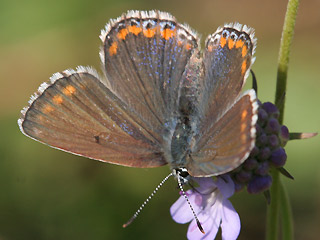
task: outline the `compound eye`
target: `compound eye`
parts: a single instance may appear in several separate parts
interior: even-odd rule
[[[185,169],[181,169],[180,172],[180,176],[184,178],[188,177],[189,175],[188,171]]]

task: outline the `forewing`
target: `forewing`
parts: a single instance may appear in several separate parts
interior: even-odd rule
[[[203,91],[200,97],[201,108],[200,135],[205,135],[207,130],[221,118],[225,113],[235,102],[239,96],[246,79],[249,73],[251,65],[254,61],[253,56],[256,44],[256,40],[254,37],[254,30],[244,25],[242,25],[235,23],[237,24],[229,24],[219,29],[213,34],[208,37],[206,41],[206,48],[204,54],[204,79],[202,83],[202,87]]]
[[[116,164],[135,167],[154,167],[166,164],[161,149],[161,140],[157,133],[150,131],[151,127],[146,125],[136,113],[132,111],[127,105],[110,91],[101,81],[95,71],[91,69],[81,67],[76,71],[68,70],[61,73],[57,73],[52,77],[50,82],[42,84],[39,88],[37,93],[31,98],[29,107],[22,110],[22,116],[18,121],[21,131],[26,135],[36,140],[62,150],[90,158]]]
[[[249,90],[246,94],[241,97],[212,127],[208,129],[208,135],[211,136],[207,139],[201,139],[193,149],[190,155],[187,159],[187,163],[186,167],[191,175],[197,177],[204,177],[218,175],[225,173],[239,166],[248,156],[254,145],[256,132],[255,126],[257,119],[257,111],[258,105],[256,101],[256,96],[254,90]]]
[[[134,111],[141,116],[143,121],[152,123],[153,131],[158,132],[164,135],[162,128],[173,128],[170,122],[177,117],[178,101],[178,91],[182,75],[194,49],[198,48],[198,40],[196,34],[192,30],[185,26],[176,22],[175,18],[167,13],[156,11],[145,12],[137,11],[131,11],[119,18],[110,22],[102,32],[100,36],[103,42],[103,48],[100,55],[105,68],[105,72],[110,89]]]

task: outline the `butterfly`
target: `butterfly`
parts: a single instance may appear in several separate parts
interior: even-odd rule
[[[206,39],[204,52],[200,48],[200,38],[196,32],[186,25],[178,23],[169,13],[157,11],[129,11],[120,17],[109,22],[101,32],[102,45],[100,55],[103,67],[101,74],[89,67],[79,67],[75,70],[68,70],[54,74],[48,82],[42,83],[29,102],[29,106],[23,109],[18,124],[21,130],[26,136],[55,148],[92,159],[119,165],[140,168],[152,168],[168,164],[172,170],[186,170],[192,177],[206,177],[219,175],[235,169],[247,158],[255,142],[255,126],[257,119],[257,103],[255,91],[249,90],[240,94],[253,63],[256,44],[253,29],[237,23],[224,25]]]

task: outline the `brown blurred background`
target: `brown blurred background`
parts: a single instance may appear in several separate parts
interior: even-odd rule
[[[273,101],[274,97],[278,49],[287,1],[259,1],[249,0],[235,1],[199,0],[195,1],[187,0],[176,1],[172,0],[152,1],[107,0],[103,1],[66,0],[46,1],[0,0],[0,163],[0,240],[33,239],[184,239],[188,226],[176,224],[170,217],[169,207],[179,197],[175,182],[172,178],[160,191],[135,222],[125,230],[121,227],[169,171],[168,167],[153,169],[133,169],[105,164],[58,151],[27,138],[18,130],[17,121],[21,108],[25,106],[30,96],[42,82],[47,80],[53,73],[81,65],[90,65],[100,70],[100,61],[98,55],[100,30],[110,18],[114,18],[131,9],[145,10],[156,9],[170,12],[181,22],[186,22],[205,37],[225,22],[237,21],[255,28],[258,44],[255,63],[253,67],[258,81],[259,97],[262,101]],[[320,0],[310,0],[301,2],[298,16],[289,69],[286,107],[285,112],[285,123],[291,131],[320,132],[320,126],[320,48],[319,44],[320,32]],[[283,179],[291,198],[295,224],[295,235],[297,239],[320,239],[320,174],[320,152],[319,137],[308,140],[289,142],[286,149],[288,156],[286,168],[295,177],[294,181]],[[253,196],[242,191],[231,199],[241,218],[242,227],[239,239],[260,239],[264,237],[266,204],[262,195]]]

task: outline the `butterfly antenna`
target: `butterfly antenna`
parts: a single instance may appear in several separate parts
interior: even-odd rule
[[[181,183],[179,171],[178,173],[177,171],[178,175],[178,184],[180,189],[190,208],[196,221],[198,227],[200,231],[204,234],[205,234],[204,230],[194,210],[184,190]]]
[[[142,210],[146,205],[153,197],[156,193],[161,187],[173,174],[174,173],[171,173],[163,179],[155,189],[143,203],[130,219],[126,223],[121,226],[124,228],[125,228],[129,225],[135,220]]]
[[[250,69],[250,71],[252,75],[252,87],[255,91],[257,96],[258,92],[258,87],[256,78],[254,73],[252,69]]]

